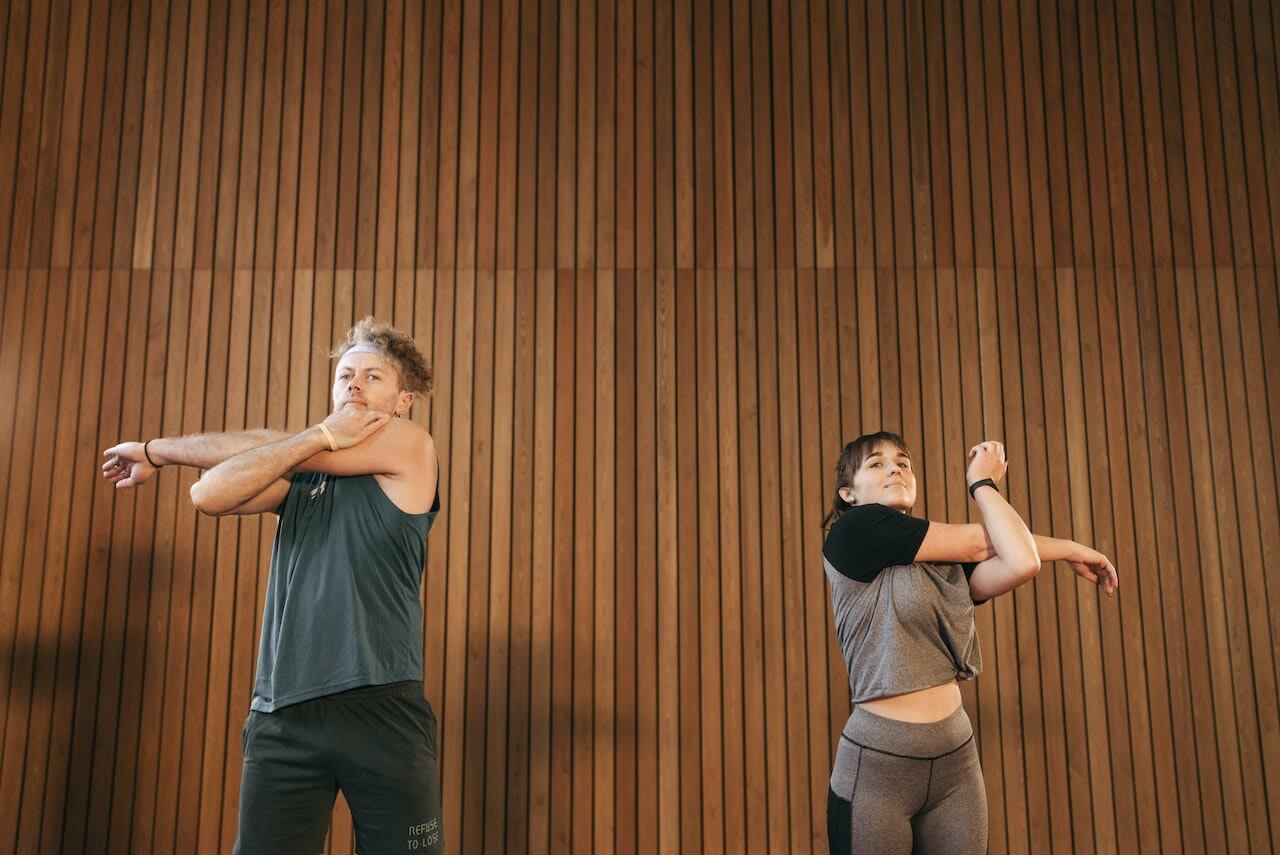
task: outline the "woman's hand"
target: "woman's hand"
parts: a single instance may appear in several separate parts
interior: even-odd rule
[[[389,414],[369,409],[358,404],[347,404],[341,409],[328,416],[323,423],[329,430],[339,450],[358,444],[388,423],[391,418]]]
[[[997,441],[985,441],[976,445],[969,450],[968,457],[967,484],[971,485],[978,481],[989,478],[998,483],[1005,475],[1008,465],[1003,444]]]
[[[135,487],[147,482],[155,475],[157,469],[148,462],[145,455],[144,444],[140,442],[125,442],[106,449],[103,454],[107,459],[102,468],[103,476],[114,484],[117,489]]]
[[[1110,596],[1114,596],[1118,586],[1118,577],[1115,567],[1105,555],[1091,548],[1077,543],[1073,554],[1064,559],[1075,573],[1082,578],[1097,585],[1100,590]]]

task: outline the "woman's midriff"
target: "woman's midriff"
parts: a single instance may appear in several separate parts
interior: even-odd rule
[[[916,723],[929,723],[942,720],[955,711],[961,704],[961,696],[957,680],[953,680],[944,684],[913,692],[861,702],[858,706],[864,707],[868,711],[886,718]]]

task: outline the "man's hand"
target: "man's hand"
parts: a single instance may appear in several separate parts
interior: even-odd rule
[[[158,470],[148,462],[145,455],[143,442],[125,442],[106,449],[103,453],[107,459],[102,468],[104,477],[113,483],[117,489],[135,487],[148,482]]]
[[[392,419],[389,414],[372,410],[358,404],[349,404],[328,416],[323,423],[328,429],[339,449],[348,448],[358,444],[386,425]]]

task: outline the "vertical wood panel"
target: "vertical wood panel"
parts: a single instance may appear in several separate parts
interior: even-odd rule
[[[329,366],[322,355],[354,319],[372,312],[412,331],[435,365],[436,393],[416,409],[440,451],[444,518],[430,539],[423,583],[425,687],[439,718],[446,840],[457,851],[822,851],[825,784],[848,693],[817,558],[833,460],[844,440],[881,427],[906,431],[922,471],[921,514],[958,523],[974,515],[960,483],[966,447],[989,435],[1009,444],[1011,499],[1036,532],[1093,542],[1118,562],[1122,595],[1102,602],[1061,566],[976,614],[987,671],[961,691],[978,735],[990,806],[992,851],[1270,851],[1280,837],[1280,607],[1267,569],[1279,559],[1280,429],[1280,297],[1277,279],[1280,15],[1266,2],[1017,2],[697,0],[272,2],[9,3],[0,14],[0,399],[12,402],[0,448],[0,698],[0,851],[228,851],[235,836],[241,763],[236,741],[251,686],[274,521],[199,518],[185,497],[196,473],[168,470],[136,494],[116,494],[96,476],[100,450],[120,439],[259,426],[300,428],[328,411]],[[353,852],[354,818],[339,799],[325,851]]]

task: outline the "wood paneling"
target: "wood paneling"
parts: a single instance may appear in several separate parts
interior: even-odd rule
[[[0,5],[0,377],[3,528],[0,545],[0,852],[224,852],[234,839],[240,770],[238,740],[250,693],[273,519],[200,519],[185,498],[195,472],[170,470],[136,493],[115,494],[97,476],[98,452],[117,439],[260,426],[301,428],[327,412],[328,345],[368,312],[412,331],[436,365],[437,391],[414,415],[434,433],[443,464],[445,514],[430,541],[424,582],[426,687],[440,720],[446,839],[454,852],[825,851],[826,775],[849,697],[817,558],[831,466],[843,439],[880,427],[905,431],[920,462],[924,516],[968,520],[961,473],[968,444],[998,436],[1010,447],[1009,495],[1035,531],[1091,541],[1117,561],[1120,598],[1102,601],[1059,567],[977,612],[987,671],[962,691],[980,740],[995,852],[1270,851],[1280,845],[1280,591],[1280,512],[1280,297],[1275,261],[1280,237],[1280,17],[1268,2],[829,0],[600,0],[27,2]],[[353,851],[352,817],[338,802],[327,851]]]

